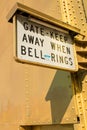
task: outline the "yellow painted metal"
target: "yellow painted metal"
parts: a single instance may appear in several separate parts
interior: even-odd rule
[[[78,52],[86,53],[87,49],[86,42],[87,44],[87,24],[83,6],[82,0],[46,0],[38,0],[38,5],[36,0],[3,0],[0,4],[0,10],[1,14],[0,19],[0,129],[3,130],[31,130],[61,130],[87,130],[87,75],[87,71],[81,71],[78,75],[83,74],[78,78],[74,76],[74,83],[71,79],[71,73],[64,71],[58,71],[54,69],[50,69],[42,67],[36,66],[31,65],[21,64],[15,61],[13,57],[14,56],[13,33],[13,24],[7,22],[6,16],[16,2],[20,2],[20,3],[33,8],[33,9],[50,16],[56,19],[69,24],[77,28],[81,29],[81,33],[86,36],[85,37],[78,35],[76,43],[78,47],[76,47]],[[80,64],[80,68],[87,69],[87,66],[84,67],[84,63]],[[86,57],[83,61],[81,57],[78,61],[85,62],[87,59]],[[29,125],[33,125],[35,124],[41,124],[41,126],[27,126]],[[73,86],[75,91],[75,95],[74,96]],[[87,3],[87,1],[83,0],[83,2]],[[62,126],[57,124],[62,123]],[[86,9],[87,4],[85,4]],[[74,123],[74,128],[72,127]],[[71,125],[68,124],[71,123]],[[71,26],[66,26],[69,27]],[[77,122],[78,119],[78,124]]]
[[[59,125],[50,125],[46,126],[47,125],[43,126],[36,126],[31,128],[34,130],[61,130],[59,129],[64,130],[73,130],[73,125],[63,125],[65,126]]]
[[[87,72],[83,70],[87,70],[87,1],[85,0],[62,0],[61,3],[62,13],[63,11],[62,15],[63,21],[81,29],[81,31],[85,36],[83,37],[79,35],[75,37],[76,46],[78,62],[79,64],[79,68],[83,69],[79,71],[78,72],[78,76],[76,76],[74,81],[75,85],[74,84],[75,88],[76,97],[78,112],[77,110],[78,114],[79,124],[75,124],[74,127],[75,130],[87,130],[87,123],[86,106],[86,98],[87,98],[85,94],[86,93],[87,93],[86,87],[87,87],[86,81],[87,73]],[[77,78],[77,82],[76,80]]]
[[[41,95],[40,96],[38,95],[37,97],[37,93],[41,93],[40,94],[42,93],[38,91],[42,91],[41,86],[43,89],[44,87],[43,93],[46,93],[45,90],[46,89],[49,89],[49,86],[44,85],[43,88],[42,86],[38,85],[38,89],[36,86],[35,88],[35,83],[32,87],[31,91],[27,90],[28,95],[29,97],[26,99],[30,102],[26,104],[29,112],[28,111],[26,117],[28,120],[24,121],[27,123],[25,123],[26,125],[31,124],[29,125],[38,124],[56,124],[63,123],[61,124],[72,123],[76,123],[77,121],[77,116],[75,112],[75,108],[73,92],[71,91],[69,91],[69,86],[72,86],[72,82],[71,79],[69,79],[67,81],[68,76],[68,71],[67,73],[60,71],[57,72],[59,73],[54,75],[58,75],[54,77],[54,81],[55,83],[57,79],[58,78],[60,77],[60,80],[58,80],[59,86],[61,86],[59,89],[58,86],[52,86],[53,90],[55,89],[56,90],[50,93],[54,93],[55,94],[53,95],[50,95],[50,98],[52,98],[51,108],[49,105],[50,105],[49,103],[45,103],[45,101],[44,102],[44,106],[41,104],[39,103],[43,101],[40,100]],[[8,19],[10,19],[16,11],[18,9],[27,13],[31,13],[35,18],[35,14],[39,19],[39,17],[44,20],[48,21],[49,18],[49,22],[53,22],[51,23],[56,24],[56,19],[50,17],[34,10],[25,6],[24,6],[21,4],[17,3],[14,8],[10,11],[10,15],[8,15]],[[67,28],[66,27],[66,25],[58,21],[58,26],[60,26],[64,28],[67,29],[74,31],[74,29],[76,29],[75,32],[77,29],[67,25]],[[62,83],[62,76],[65,80],[64,85]],[[28,75],[29,79],[29,81],[27,78],[28,84],[27,86],[29,86],[29,84],[31,81],[29,83],[30,78]],[[46,116],[44,112],[45,109],[42,109],[43,108],[47,108],[46,112]],[[33,101],[34,95],[36,95],[35,102]],[[63,98],[62,102],[60,102],[59,97]],[[58,108],[60,110],[56,110],[58,105],[62,107]],[[35,108],[35,106],[38,106],[34,111],[33,113],[33,108]],[[64,101],[65,97],[67,97],[67,102]],[[55,103],[56,102],[57,105],[53,104],[53,99]],[[64,88],[66,88],[66,93],[64,92]],[[58,97],[55,98],[53,97],[57,95]],[[34,104],[30,103],[31,101],[35,103]],[[66,84],[66,80],[67,82],[68,81],[69,84]],[[59,94],[60,92],[61,90],[61,95]],[[29,111],[29,107],[30,109],[32,111]],[[45,99],[45,97],[42,98]],[[40,108],[38,107],[41,107],[41,110]],[[38,81],[39,77],[37,80]],[[34,89],[34,93],[33,91]],[[31,96],[29,96],[30,94]],[[60,76],[61,75],[61,78]]]
[[[8,5],[6,0],[2,0],[2,6],[0,6],[0,11],[2,12],[0,24],[0,39],[1,43],[0,56],[1,63],[0,61],[0,100],[0,129],[5,130],[7,129],[18,130],[20,125],[26,125],[24,124],[30,125],[30,123],[34,125],[35,124],[52,124],[52,123],[56,124],[60,123],[60,121],[63,123],[76,123],[77,119],[74,104],[74,96],[72,91],[71,74],[67,72],[58,71],[54,69],[50,69],[42,67],[31,65],[22,64],[15,61],[13,57],[14,57],[14,52],[13,37],[14,33],[13,24],[7,22],[7,21],[6,17],[9,11],[13,6],[16,1],[12,0],[8,0]],[[35,1],[29,1],[31,2],[27,1],[23,4],[28,3],[29,6],[33,7],[40,11],[40,10],[43,6],[43,2],[40,1],[40,8],[39,6],[36,8],[36,5],[37,4],[33,5]],[[44,13],[51,14],[47,5],[47,10],[46,9]],[[54,13],[56,12],[52,10],[52,16],[57,16],[59,15]],[[56,5],[56,0],[55,3],[51,5],[54,10]],[[68,124],[66,128],[66,126],[61,126],[61,127],[65,128],[69,129]],[[62,100],[62,102],[60,102],[60,97],[57,96],[60,95]],[[63,78],[60,82],[60,76],[62,77],[63,74]],[[60,128],[60,126],[56,127],[54,125],[55,129]],[[72,130],[74,126],[71,126],[70,130]],[[47,0],[46,0],[44,4],[44,7],[46,3],[47,4]],[[57,79],[59,81],[59,85],[57,84]],[[62,85],[64,81],[65,85]],[[59,113],[61,111],[64,113]],[[57,85],[60,87],[57,88]],[[72,113],[72,117],[71,119],[71,115]],[[66,79],[65,81],[63,80]],[[58,102],[58,107],[57,105]],[[61,109],[60,107],[61,104]],[[69,115],[68,113],[69,110]],[[29,126],[28,129],[30,128]]]
[[[77,28],[81,29],[81,33],[85,36],[77,35],[79,36],[76,36],[77,41],[76,39],[76,48],[78,53],[78,51],[82,53],[79,54],[77,53],[78,62],[79,64],[79,68],[81,68],[86,69],[87,67],[87,54],[86,54],[87,52],[84,51],[87,50],[86,45],[87,47],[87,16],[86,12],[87,4],[86,0],[76,0],[78,1],[73,0],[69,1],[71,0],[62,0],[61,3],[61,8],[63,13],[62,14],[63,21],[65,21],[65,23],[69,23],[71,25],[75,27],[79,27]]]
[[[70,0],[72,1],[68,0],[63,0],[61,1],[62,3],[62,9],[63,7],[62,11],[63,11],[62,15],[64,15],[63,18],[63,19],[65,22],[70,24],[74,26],[75,27],[76,27],[80,28],[82,33],[84,34],[84,31],[86,31],[86,24],[87,26],[85,16],[83,9],[82,2],[81,0],[74,1],[76,0]],[[68,18],[67,20],[65,19]]]
[[[29,108],[29,111],[26,111],[26,117],[27,119],[24,125],[29,125],[37,124],[35,125],[42,124],[58,124],[63,123],[61,124],[73,123],[77,123],[77,116],[75,108],[75,103],[74,98],[75,98],[72,91],[72,83],[70,74],[67,72],[61,71],[57,71],[51,70],[50,72],[50,69],[43,68],[36,70],[33,68],[32,74],[34,78],[34,83],[32,78],[31,80],[32,86],[27,86],[29,87],[27,88],[31,90],[29,91],[26,92],[30,94],[28,95],[26,95],[26,97],[29,103],[27,103],[27,108]],[[38,76],[43,73],[42,78],[42,79]],[[27,78],[28,79],[30,79],[29,75]],[[37,74],[35,77],[34,74]],[[29,70],[28,67],[27,69]],[[46,75],[47,73],[47,77]],[[31,89],[29,88],[31,87]],[[60,100],[61,98],[61,102]]]
[[[68,124],[77,123],[77,114],[75,108],[75,101],[73,93],[73,85],[72,87],[73,82],[72,82],[70,73],[69,72],[61,71],[56,71],[51,74],[54,77],[50,80],[52,80],[52,83],[50,83],[50,86],[48,85],[47,84],[49,80],[49,76],[47,77],[46,75],[46,80],[45,78],[45,74],[43,78],[43,75],[41,76],[42,82],[40,82],[39,79],[38,74],[40,75],[41,73],[42,75],[43,71],[39,73],[39,71],[35,71],[35,75],[36,73],[37,75],[35,79],[34,76],[31,75],[34,73],[34,68],[33,71],[29,69],[27,65],[27,70],[25,71],[28,76],[26,78],[26,84],[27,82],[26,89],[26,116],[25,114],[26,119],[24,123],[22,124],[26,125],[30,125],[51,124],[65,124],[70,123]],[[47,67],[44,72],[48,74],[49,73]],[[31,76],[32,77],[34,78],[34,79],[34,84],[32,79],[30,80]],[[60,99],[61,97],[62,101],[60,103]],[[32,71],[32,74],[29,73]],[[40,71],[42,70],[40,67]],[[44,78],[46,81],[44,82]],[[43,85],[42,83],[43,81],[44,83]],[[46,101],[50,100],[49,101],[49,102]],[[63,79],[63,83],[62,81]],[[32,85],[32,89],[31,87]],[[46,94],[47,92],[47,96]],[[66,101],[65,99],[66,97]],[[43,104],[42,102],[43,100]],[[33,101],[33,105],[32,103]],[[46,107],[46,111],[45,109]],[[36,106],[38,107],[35,107]]]
[[[39,126],[30,126],[32,127],[28,126],[21,126],[19,130],[74,130],[73,125],[43,125],[45,126],[41,125],[37,125]]]
[[[82,3],[85,16],[86,20],[87,23],[87,1],[86,0],[82,0]]]
[[[80,70],[77,74],[75,78],[77,78],[77,81],[75,81],[75,88],[76,94],[77,106],[78,110],[79,124],[75,124],[74,127],[75,130],[87,130],[87,114],[86,116],[87,112],[86,109],[87,111],[86,107],[87,109],[87,103],[86,105],[87,100],[86,91],[87,93],[86,84],[87,86],[86,81],[87,75],[87,71],[83,70]]]

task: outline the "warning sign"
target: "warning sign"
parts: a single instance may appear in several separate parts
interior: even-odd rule
[[[67,32],[66,34],[64,31],[60,31],[60,28],[56,27],[56,29],[51,27],[42,25],[43,24],[38,24],[38,23],[28,19],[29,18],[19,15],[17,15],[16,28],[16,37],[17,35],[16,43],[16,56],[18,59],[19,60],[23,60],[21,61],[26,62],[38,64],[50,67],[62,69],[74,71],[78,70],[77,69],[75,53],[75,49],[74,46],[73,41],[69,33]]]

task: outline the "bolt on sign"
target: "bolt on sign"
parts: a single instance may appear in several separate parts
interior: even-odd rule
[[[77,66],[75,50],[73,41],[68,31],[66,31],[62,29],[55,26],[54,27],[50,25],[48,26],[39,21],[40,22],[36,22],[39,20],[32,20],[31,18],[25,17],[21,15],[17,15],[16,18],[16,59],[22,62],[28,63],[32,63],[34,64],[46,66],[54,68],[62,69],[66,70],[75,71],[77,70]]]

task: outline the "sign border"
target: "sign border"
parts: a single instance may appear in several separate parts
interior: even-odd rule
[[[14,59],[18,62],[25,64],[27,64],[36,65],[41,67],[41,66],[49,68],[54,69],[64,70],[74,72],[78,71],[78,64],[76,59],[78,59],[76,57],[75,44],[73,44],[74,57],[75,61],[74,60],[75,65],[75,69],[71,69],[67,68],[63,67],[65,68],[61,67],[63,68],[60,67],[57,67],[53,65],[49,65],[44,63],[45,64],[42,63],[30,61],[21,59],[18,58],[18,53],[16,47],[17,49],[17,14],[15,14],[13,18],[13,34],[14,38],[13,36],[14,44]],[[64,31],[66,31],[65,29]],[[35,17],[35,19],[36,19],[36,18]],[[45,23],[45,22],[44,21],[44,23]],[[50,25],[50,24],[49,23],[49,25]],[[61,30],[61,27],[60,28]],[[62,30],[63,30],[63,29],[62,28]],[[67,32],[68,32],[68,31],[67,30]],[[15,35],[14,36],[14,34],[15,34]]]

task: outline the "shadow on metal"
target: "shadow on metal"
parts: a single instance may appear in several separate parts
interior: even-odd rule
[[[54,78],[49,90],[46,96],[46,101],[50,100],[51,108],[52,119],[52,123],[61,123],[63,118],[70,103],[73,95],[72,90],[71,86],[72,88],[71,76],[69,72],[63,71],[57,71]],[[66,120],[68,120],[67,118]]]

